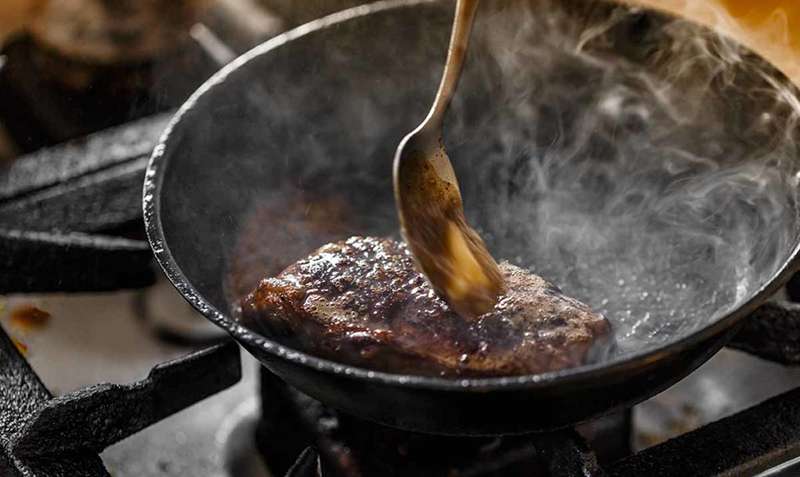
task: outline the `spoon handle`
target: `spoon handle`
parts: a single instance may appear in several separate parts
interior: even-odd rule
[[[456,90],[462,71],[476,12],[480,0],[458,0],[457,2],[455,18],[450,41],[450,45],[443,75],[434,104],[425,122],[427,126],[440,128],[452,100],[453,95]]]

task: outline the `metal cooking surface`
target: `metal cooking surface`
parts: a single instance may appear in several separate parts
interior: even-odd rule
[[[773,69],[732,42],[689,23],[622,8],[612,11],[541,0],[487,3],[477,21],[472,55],[445,131],[471,221],[479,227],[494,255],[531,269],[607,315],[613,323],[621,354],[636,353],[672,343],[722,318],[752,297],[785,264],[797,243],[795,108],[796,91]],[[226,312],[232,306],[223,293],[239,227],[262,206],[304,211],[337,198],[352,219],[351,234],[393,236],[397,231],[390,184],[391,148],[423,113],[435,87],[447,38],[445,4],[433,4],[369,15],[295,40],[248,62],[206,92],[180,120],[158,162],[166,164],[160,205],[169,255],[206,301]],[[266,276],[299,257],[280,248],[283,230],[264,219],[262,241],[273,255],[260,265]],[[296,243],[319,246],[311,219],[292,230]],[[582,21],[592,25],[591,34],[577,33]],[[420,81],[405,81],[411,71]]]

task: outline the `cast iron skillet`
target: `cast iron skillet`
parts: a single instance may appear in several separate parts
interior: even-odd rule
[[[735,304],[692,326],[669,328],[653,334],[653,341],[602,363],[540,375],[483,379],[447,379],[375,372],[320,359],[282,345],[238,324],[232,317],[227,277],[240,230],[258,203],[283,200],[286,184],[312,194],[341,193],[343,200],[368,215],[354,233],[390,234],[396,232],[390,181],[392,155],[398,139],[421,118],[435,89],[444,54],[453,4],[448,1],[387,1],[349,10],[306,25],[271,40],[240,57],[204,84],[175,116],[152,155],[144,187],[144,218],[155,257],[173,284],[193,306],[228,333],[273,372],[301,391],[358,416],[403,429],[445,434],[478,435],[532,431],[565,426],[638,403],[677,382],[718,351],[736,333],[738,324],[786,281],[798,269],[798,222],[796,209],[784,211],[786,239],[750,261],[754,280]],[[798,137],[785,118],[794,114],[789,106],[797,94],[781,74],[752,54],[698,26],[654,12],[603,3],[487,0],[478,23],[476,44],[498,40],[484,24],[489,21],[511,21],[504,33],[537,30],[524,15],[501,16],[504,8],[552,9],[557,20],[548,25],[582,41],[581,50],[619,57],[624,64],[675,73],[662,52],[671,35],[683,28],[717,50],[729,48],[747,60],[747,68],[733,68],[720,76],[702,64],[690,64],[690,81],[675,76],[672,86],[693,91],[697,77],[709,76],[705,86],[714,92],[694,115],[712,125],[706,135],[732,138],[721,143],[729,157],[744,149],[780,150],[782,172],[788,176],[797,170],[797,155],[776,134]],[[485,80],[513,63],[472,61],[453,111],[454,125],[505,121],[504,112],[491,110],[504,88],[486,89]],[[568,73],[540,84],[565,84],[584,105],[594,104],[587,83],[600,84],[609,77],[557,64],[580,53],[570,41],[552,46],[568,50],[561,61],[539,62]],[[464,167],[477,134],[451,132],[455,168]],[[483,192],[485,184],[471,184],[469,168],[458,172],[468,204]],[[478,206],[469,211],[477,222],[493,218]],[[297,241],[309,240],[309,252],[320,245],[301,229]],[[265,225],[263,231],[282,230],[280,220]],[[597,33],[589,40],[577,33],[576,27]],[[697,52],[672,48],[672,55],[691,55]],[[504,244],[489,239],[490,246],[502,249]],[[673,133],[665,141],[687,139]],[[643,125],[633,124],[630,131],[641,132]],[[770,117],[779,127],[763,126]],[[743,94],[727,88],[733,85],[743,88]],[[300,257],[282,257],[286,264]],[[546,111],[560,111],[557,103]]]

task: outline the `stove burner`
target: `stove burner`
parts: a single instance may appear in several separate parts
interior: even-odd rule
[[[528,436],[502,438],[493,450],[500,451],[473,467],[459,468],[458,475],[537,475],[537,471],[553,476],[581,475],[594,476],[756,475],[800,455],[800,389],[795,389],[750,408],[635,454],[629,454],[630,415],[607,435],[593,436],[588,443],[581,434],[571,429]],[[257,437],[267,462],[287,467],[272,468],[280,472],[288,468],[287,476],[301,477],[323,475],[343,476],[400,475],[446,475],[446,471],[414,468],[411,473],[403,465],[418,465],[426,459],[409,453],[385,451],[405,439],[413,440],[412,434],[382,428],[376,425],[356,421],[286,387],[265,370],[262,380],[262,400],[266,408]],[[784,364],[798,364],[797,330],[800,325],[800,306],[792,304],[768,303],[751,315],[730,345],[766,360]],[[446,451],[453,438],[424,436],[425,446],[435,456],[430,465],[439,466],[456,462]],[[291,439],[281,441],[286,447],[279,447],[274,435],[286,436],[285,428],[306,429],[303,433],[294,432]],[[292,451],[300,457],[292,464],[282,463],[276,454],[282,455]],[[609,435],[618,441],[611,451],[602,448],[609,445]],[[468,455],[470,446],[458,442],[455,447],[462,449]],[[294,411],[288,413],[281,406],[281,400]],[[591,436],[593,430],[583,427],[582,434]],[[602,430],[602,420],[591,424]],[[513,465],[522,465],[523,474]],[[485,461],[490,463],[490,471],[486,471]],[[790,472],[797,469],[785,463]],[[351,432],[341,431],[349,426]]]
[[[437,476],[444,475],[493,476],[509,477],[539,475],[546,471],[558,475],[600,475],[597,459],[582,436],[590,437],[594,449],[601,450],[601,460],[610,461],[629,455],[630,412],[609,416],[593,423],[581,426],[582,435],[572,429],[539,435],[476,438],[437,436],[402,431],[363,421],[335,410],[289,387],[264,368],[261,377],[262,416],[256,434],[258,446],[273,475],[316,475],[316,466],[303,462],[320,458],[323,475],[344,477],[397,476]],[[292,457],[302,453],[298,462]],[[303,453],[309,446],[315,450]]]
[[[638,476],[669,477],[673,476],[756,475],[800,455],[800,388],[771,399],[754,407],[628,457],[601,465],[582,437],[573,430],[566,430],[532,436],[527,439],[534,445],[525,453],[507,454],[533,466],[518,474],[506,468],[498,469],[499,464],[509,462],[502,458],[489,461],[494,465],[488,473],[481,466],[460,470],[457,475],[476,475],[541,475],[535,472],[547,471],[545,475],[558,476],[581,475],[595,477],[601,476],[618,477]],[[352,462],[341,460],[332,464],[327,449],[318,444],[304,449],[297,460],[289,469],[286,475],[294,477],[316,477],[320,468],[323,476],[380,475],[395,475],[382,473],[350,473],[354,466]],[[401,473],[396,475],[447,475],[446,473]],[[789,472],[796,471],[796,467],[790,467]],[[770,475],[796,475],[783,473]]]
[[[763,305],[754,312],[744,324],[741,331],[734,338],[728,346],[756,355],[768,360],[787,365],[795,365],[800,364],[800,313],[800,304],[776,302]]]
[[[228,336],[224,331],[196,312],[176,291],[168,280],[163,278],[156,281],[155,285],[138,291],[133,301],[133,311],[136,316],[151,334],[163,342],[185,347],[197,347],[210,346],[227,340]]]

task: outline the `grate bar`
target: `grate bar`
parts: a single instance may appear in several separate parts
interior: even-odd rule
[[[155,367],[145,380],[129,385],[101,384],[50,400],[35,412],[24,429],[16,447],[23,455],[32,456],[88,450],[99,452],[110,445],[205,398],[231,386],[240,380],[241,374],[238,346],[233,342],[228,342]]]
[[[31,415],[52,397],[6,333],[0,327],[0,404],[0,475],[11,477],[66,477],[77,474],[69,472],[81,468],[80,476],[91,477],[108,477],[100,458],[95,453],[77,452],[56,462],[40,459],[25,462],[16,452],[16,443]]]
[[[656,477],[697,475],[708,476],[725,476],[754,475],[800,455],[800,389],[795,389],[734,415],[709,424],[701,428],[606,466],[609,477],[647,476]]]
[[[106,447],[162,419],[234,384],[242,377],[238,346],[231,341],[155,367],[145,380],[129,385],[102,384],[53,398],[17,349],[12,340],[0,328],[0,390],[3,398],[0,402],[0,475],[12,477],[108,477],[98,453]]]
[[[60,184],[6,203],[0,203],[0,226],[4,226],[34,231],[66,230],[76,232],[93,232],[116,228],[123,224],[142,220],[142,186],[148,158],[143,156],[127,163],[83,176],[79,179]]]
[[[77,233],[39,232],[0,229],[0,294],[16,293],[106,291],[147,286],[156,281],[151,261],[152,254],[146,242],[105,236],[95,236]]]
[[[800,364],[800,304],[785,302],[770,302],[761,306],[746,319],[742,328],[727,346],[744,351],[770,361],[788,365],[795,365]]]
[[[160,114],[95,133],[83,138],[40,150],[18,158],[9,165],[0,171],[0,203],[22,198],[45,189],[79,179],[84,176],[137,159],[149,156],[172,115],[172,112]]]

